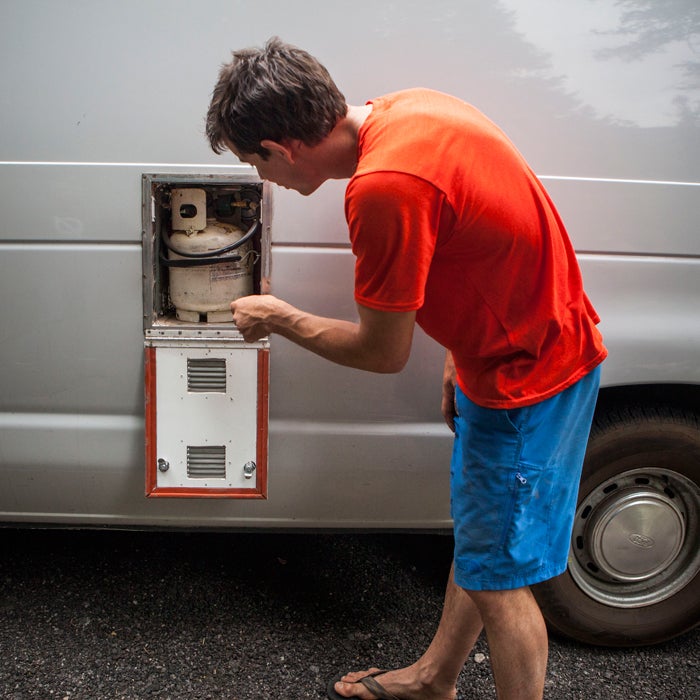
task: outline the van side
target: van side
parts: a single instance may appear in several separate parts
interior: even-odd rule
[[[369,375],[332,365],[276,337],[254,348],[243,348],[235,332],[166,322],[170,274],[159,267],[156,228],[176,190],[198,189],[232,207],[229,218],[242,229],[254,209],[258,228],[253,291],[269,289],[291,303],[319,314],[354,320],[353,263],[343,213],[343,182],[328,182],[310,199],[262,184],[254,169],[209,151],[203,121],[219,66],[234,48],[262,43],[275,34],[310,51],[327,66],[352,105],[397,89],[421,85],[448,92],[476,105],[502,127],[532,165],[556,204],[577,250],[588,294],[596,307],[609,354],[582,481],[568,572],[536,589],[550,626],[584,642],[616,645],[647,644],[679,635],[700,621],[700,98],[697,14],[680,2],[626,2],[479,0],[332,3],[312,0],[300,8],[278,0],[234,4],[228,0],[97,3],[9,0],[0,8],[2,129],[0,133],[0,351],[0,522],[14,526],[409,530],[450,531],[448,469],[452,438],[439,413],[443,350],[418,330],[408,367],[398,375]],[[242,375],[248,412],[234,443],[252,442],[227,493],[210,498],[158,482],[163,457],[148,448],[148,421],[158,421],[143,398],[156,371],[147,358],[201,346],[201,332],[221,352],[251,351],[256,357]],[[260,193],[261,205],[250,206],[250,190]],[[152,497],[143,494],[150,473]],[[200,414],[197,430],[210,429]]]

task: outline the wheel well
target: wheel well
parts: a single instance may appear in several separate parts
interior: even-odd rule
[[[700,413],[697,409],[700,405],[700,385],[690,384],[641,384],[636,385],[605,387],[600,389],[596,409],[596,418],[600,417],[611,411],[615,411],[628,406],[662,406],[674,409],[679,409],[695,413],[700,420]]]

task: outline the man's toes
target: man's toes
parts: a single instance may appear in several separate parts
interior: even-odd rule
[[[342,681],[349,683],[356,683],[361,679],[367,676],[380,671],[380,669],[375,667],[370,668],[370,669],[362,671],[351,672],[342,676]]]
[[[377,668],[372,668],[365,671],[353,672],[346,674],[333,684],[333,690],[338,697],[349,698],[356,698],[359,700],[376,700],[375,695],[362,684],[358,681],[368,676],[374,674],[382,674],[381,670]],[[328,696],[333,697],[330,692]]]

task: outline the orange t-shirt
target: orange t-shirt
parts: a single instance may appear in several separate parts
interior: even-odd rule
[[[353,251],[356,257],[355,294],[358,304],[382,311],[416,311],[419,325],[454,355],[460,387],[476,404],[493,408],[514,408],[539,402],[565,389],[593,369],[607,354],[596,326],[599,319],[584,292],[579,268],[564,226],[542,185],[506,136],[478,110],[456,98],[429,90],[415,89],[391,94],[371,101],[373,109],[360,130],[357,168],[347,187],[345,207]]]

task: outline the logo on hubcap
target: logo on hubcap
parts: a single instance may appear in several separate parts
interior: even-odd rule
[[[648,549],[654,547],[655,541],[651,537],[641,534],[631,533],[628,538],[632,544],[639,547],[644,549]]]

